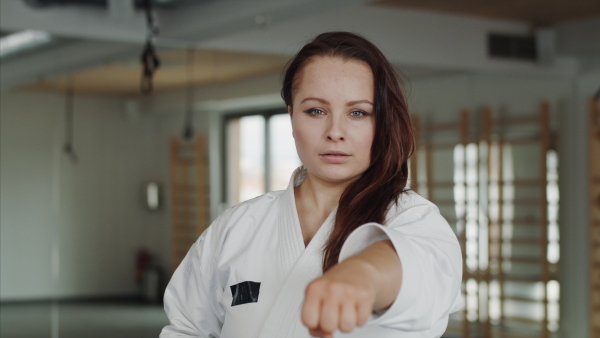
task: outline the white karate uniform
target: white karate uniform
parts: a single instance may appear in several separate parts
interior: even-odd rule
[[[322,275],[322,249],[333,227],[335,210],[327,219],[305,248],[295,204],[294,187],[300,184],[307,173],[302,167],[295,171],[287,190],[268,193],[230,208],[217,218],[192,247],[172,277],[164,296],[165,311],[171,323],[161,331],[160,337],[310,337],[308,330],[301,322],[301,310],[305,289],[308,283]],[[385,226],[369,222],[357,228],[348,238],[341,251],[340,261],[357,253],[377,240],[390,239],[402,263],[403,277],[399,294],[389,309],[379,314],[373,314],[365,326],[357,328],[347,335],[337,330],[334,337],[440,337],[446,330],[449,314],[461,308],[462,254],[457,238],[435,205],[413,192],[403,193],[398,204],[393,206],[388,213]],[[232,306],[234,286],[244,282],[260,283],[259,291],[249,297],[247,292],[245,304]]]

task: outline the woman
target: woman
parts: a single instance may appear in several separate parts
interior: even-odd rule
[[[461,308],[460,286],[462,274],[462,256],[456,237],[433,204],[406,188],[408,173],[407,161],[415,146],[407,106],[392,66],[375,46],[360,36],[343,32],[322,33],[301,49],[286,69],[282,94],[290,115],[298,154],[303,164],[293,175],[288,190],[268,193],[233,207],[218,217],[193,246],[173,276],[165,294],[165,309],[171,323],[161,332],[161,337],[187,336],[202,337],[347,337],[440,337],[446,329],[449,314]]]

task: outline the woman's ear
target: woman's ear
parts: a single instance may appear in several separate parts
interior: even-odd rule
[[[288,105],[287,108],[287,110],[290,115],[291,118],[292,114],[293,110],[291,105]]]

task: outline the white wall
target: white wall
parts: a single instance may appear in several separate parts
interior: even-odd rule
[[[105,97],[76,97],[74,103],[74,145],[80,161],[74,165],[62,151],[65,132],[64,97],[57,94],[19,93],[3,93],[0,99],[1,126],[0,215],[1,219],[0,272],[0,299],[4,300],[133,294],[136,290],[133,276],[136,249],[147,244],[150,250],[163,243],[156,241],[166,226],[166,211],[151,213],[145,211],[142,196],[142,184],[149,179],[163,179],[166,175],[157,168],[155,153],[167,149],[159,147],[155,135],[159,126],[150,119],[129,122],[123,114],[123,100]]]
[[[477,118],[483,108],[487,106],[491,108],[495,116],[532,116],[538,113],[541,101],[546,100],[551,104],[552,122],[554,126],[558,125],[559,118],[568,113],[571,108],[570,103],[572,99],[572,77],[556,76],[544,77],[527,75],[474,73],[476,74],[460,74],[435,77],[418,78],[411,80],[407,90],[409,94],[409,102],[412,112],[425,118],[430,117],[438,122],[449,122],[458,118],[458,114],[462,108],[467,108],[473,118]]]
[[[153,95],[138,105],[140,111],[127,113],[129,107],[137,105],[138,101],[111,97],[76,96],[74,100],[74,146],[80,161],[74,165],[62,151],[65,139],[65,99],[63,94],[16,92],[4,92],[0,98],[1,137],[0,216],[0,297],[1,301],[44,298],[131,295],[137,291],[133,276],[136,250],[145,245],[169,274],[170,268],[169,160],[169,138],[181,136],[185,107],[185,91],[172,91]],[[221,115],[228,112],[284,105],[278,95],[280,74],[271,74],[234,82],[201,87],[196,90],[197,104],[194,119],[194,132],[212,140],[208,146],[210,173],[208,178],[215,201],[219,201],[219,144]],[[164,188],[164,209],[154,213],[144,210],[141,187],[149,180],[157,180]]]

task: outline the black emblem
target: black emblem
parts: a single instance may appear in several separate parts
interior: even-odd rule
[[[241,305],[249,303],[258,302],[258,299],[260,287],[260,282],[245,281],[245,282],[230,286],[233,299],[231,306]]]

